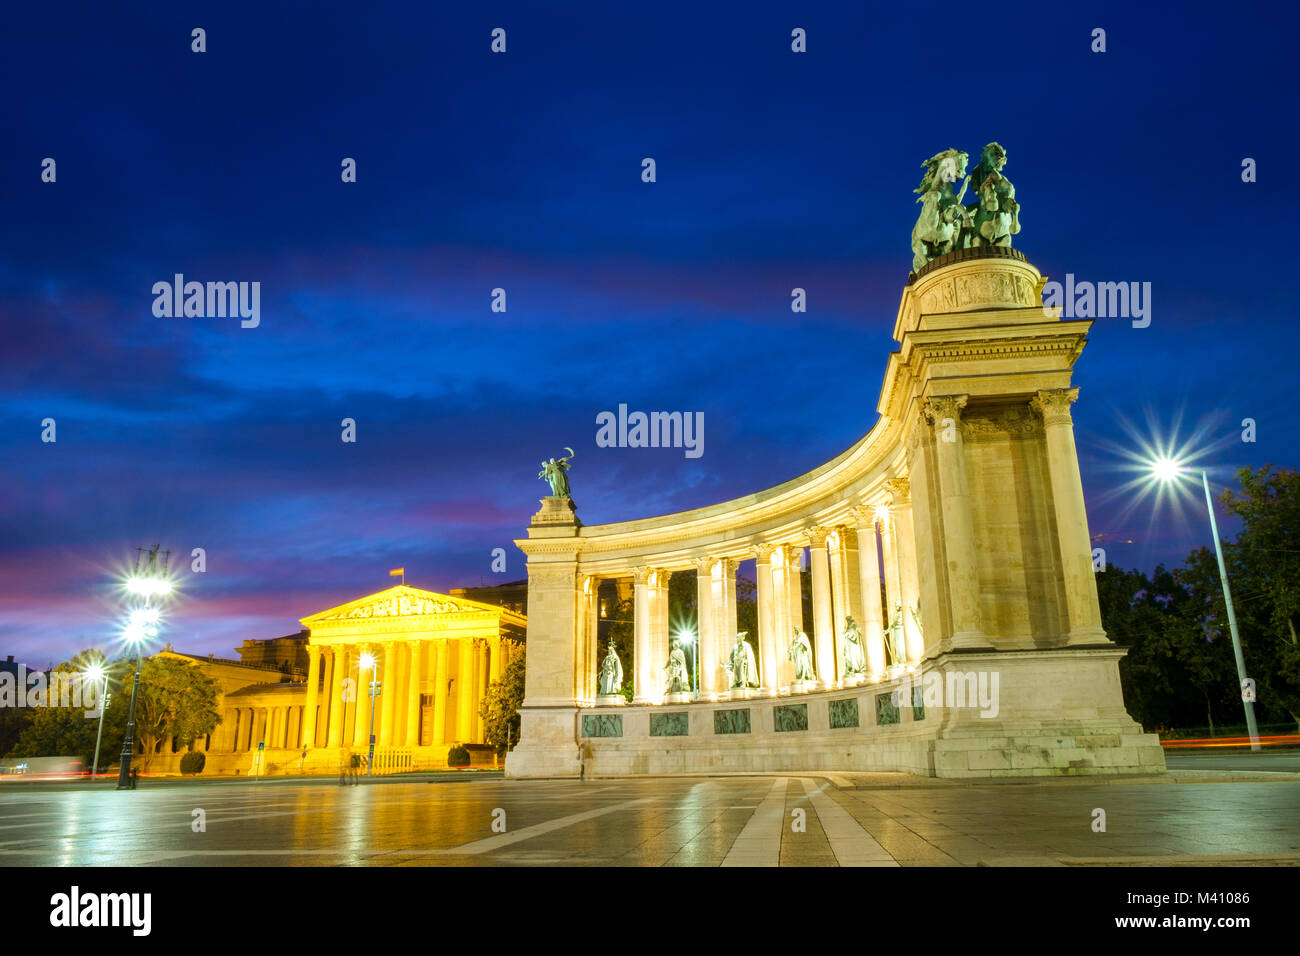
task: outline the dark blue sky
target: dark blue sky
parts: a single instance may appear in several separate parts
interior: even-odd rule
[[[574,497],[587,524],[680,510],[755,491],[816,467],[871,429],[909,255],[920,162],[941,149],[1002,142],[1023,214],[1017,246],[1047,275],[1152,282],[1151,327],[1099,319],[1077,370],[1076,429],[1093,532],[1106,534],[1111,562],[1148,568],[1208,541],[1203,512],[1154,512],[1122,488],[1120,419],[1201,436],[1218,481],[1245,465],[1294,465],[1295,264],[1293,6],[985,5],[867,9],[865,4],[487,5],[466,14],[431,4],[155,4],[18,6],[6,12],[0,254],[0,650],[40,663],[85,645],[109,645],[119,623],[111,575],[136,545],[207,549],[207,573],[189,576],[164,636],[183,649],[224,653],[242,640],[296,631],[297,618],[388,585],[387,569],[405,565],[408,582],[434,589],[523,577],[523,557],[513,546],[545,490],[536,463],[572,445]],[[703,411],[706,453],[595,447],[595,414],[618,407]],[[180,272],[190,279],[260,281],[261,327],[243,330],[233,318],[155,318],[151,286]],[[357,158],[358,183],[340,183],[341,158]],[[791,28],[807,29],[808,53],[790,53]],[[789,311],[794,286],[808,290],[807,315]],[[491,574],[492,548],[508,549],[507,574]],[[507,54],[489,52],[492,28],[507,29]],[[194,26],[206,28],[208,53],[189,52]],[[342,418],[358,421],[358,443],[339,441]],[[1243,417],[1259,423],[1255,445],[1238,440]],[[507,289],[508,312],[489,311],[492,288]],[[1259,182],[1241,182],[1242,158],[1257,159]],[[57,419],[57,444],[39,441],[44,417]],[[1107,53],[1090,52],[1092,28],[1107,29]],[[57,183],[39,181],[44,157],[57,159]],[[640,181],[642,158],[657,160],[657,183]]]

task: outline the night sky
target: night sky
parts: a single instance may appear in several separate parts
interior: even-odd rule
[[[739,4],[486,4],[464,14],[445,4],[18,4],[5,11],[0,188],[0,651],[40,665],[84,646],[112,647],[122,618],[113,578],[140,544],[207,552],[207,572],[188,575],[161,637],[183,650],[224,654],[243,640],[295,632],[298,618],[390,585],[388,569],[405,565],[408,583],[437,590],[523,578],[519,538],[547,488],[536,476],[541,458],[577,450],[571,479],[580,517],[590,525],[698,507],[784,482],[838,454],[871,429],[910,253],[921,161],[951,145],[972,153],[999,140],[1023,211],[1016,246],[1050,277],[1152,283],[1151,326],[1100,318],[1076,370],[1075,422],[1091,525],[1116,565],[1149,569],[1210,541],[1202,509],[1156,509],[1125,489],[1122,452],[1144,437],[1193,436],[1220,484],[1245,465],[1295,465],[1296,249],[1294,77],[1296,14],[1290,5],[1023,5]],[[178,272],[193,280],[261,282],[261,326],[245,330],[235,318],[155,318],[151,287]],[[704,451],[596,448],[595,416],[618,408],[704,412]],[[790,312],[791,288],[807,289],[808,313]],[[192,27],[207,29],[207,53],[190,52]],[[790,52],[792,28],[807,30],[808,53]],[[340,182],[342,158],[357,159],[357,183]],[[507,30],[507,53],[490,52],[492,28]],[[341,442],[341,419],[356,419],[357,443]],[[657,183],[641,182],[642,158],[656,159]],[[1106,29],[1107,53],[1090,52],[1094,27]],[[507,548],[507,573],[490,570],[495,547]],[[1258,182],[1242,183],[1243,158],[1257,160]],[[56,419],[57,443],[41,442],[42,419]],[[1239,440],[1244,417],[1256,419],[1257,442]],[[57,160],[57,182],[41,182],[43,158]],[[507,312],[490,311],[495,287],[507,290]]]

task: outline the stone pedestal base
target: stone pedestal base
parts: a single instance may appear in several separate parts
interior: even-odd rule
[[[625,706],[627,702],[625,698],[620,694],[612,694],[608,695],[598,695],[595,699],[595,705],[600,707],[613,706]]]
[[[690,692],[677,692],[668,694],[664,700],[668,703],[673,704],[692,703],[695,699],[694,694]]]
[[[628,708],[589,722],[593,737],[582,737],[581,710],[574,706],[523,706],[523,740],[506,759],[507,777],[577,777],[579,747],[587,748],[586,773],[603,776],[682,773],[900,771],[927,776],[977,779],[990,777],[1155,774],[1164,772],[1164,755],[1156,735],[1144,733],[1124,709],[1117,665],[1125,649],[1112,646],[940,655],[915,674],[876,684],[801,693],[798,706],[807,706],[807,731],[777,731],[777,708],[789,705],[789,698],[761,696],[752,689],[735,688],[725,700],[672,704],[688,713],[689,731],[665,747],[665,737],[652,735],[651,717],[660,707]],[[748,710],[747,730],[719,735],[714,727],[716,711]]]
[[[817,685],[815,681],[804,680],[792,682],[790,690],[794,694],[800,694],[807,693],[817,690]]]

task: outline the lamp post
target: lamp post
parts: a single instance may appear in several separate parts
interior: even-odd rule
[[[1239,687],[1242,693],[1243,704],[1252,751],[1260,751],[1259,737],[1253,701],[1247,698],[1245,692],[1247,677],[1243,654],[1220,540],[1206,471],[1202,470],[1201,477],[1220,577],[1233,648]],[[1184,468],[1174,459],[1160,458],[1151,465],[1152,474],[1162,482],[1173,482],[1185,474]]]
[[[370,710],[369,719],[369,736],[367,770],[367,776],[373,776],[373,769],[375,754],[374,716],[375,712],[375,699],[380,690],[377,678],[377,664],[375,656],[368,652],[361,655],[360,662],[362,670],[370,670],[372,679],[369,683]]]
[[[172,586],[167,577],[167,562],[170,552],[164,552],[160,563],[160,549],[156,546],[145,555],[142,549],[138,555],[134,572],[126,581],[126,590],[140,602],[129,614],[124,637],[129,645],[135,645],[136,658],[126,730],[120,764],[117,790],[131,789],[131,763],[134,739],[135,712],[142,667],[144,642],[157,636],[161,613],[155,602],[171,594]]]
[[[92,781],[96,778],[104,718],[104,713],[108,705],[108,677],[106,669],[98,665],[92,665],[85,671],[84,678],[91,683],[97,682],[102,678],[103,683],[101,692],[99,696],[99,717],[96,743],[92,767]]]

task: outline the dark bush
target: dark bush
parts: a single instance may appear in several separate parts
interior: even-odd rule
[[[471,759],[468,749],[462,745],[455,745],[449,751],[447,761],[449,767],[466,767],[470,765]]]
[[[183,755],[180,762],[180,770],[182,774],[196,775],[202,772],[206,762],[206,758],[204,753],[199,751],[191,751]]]

